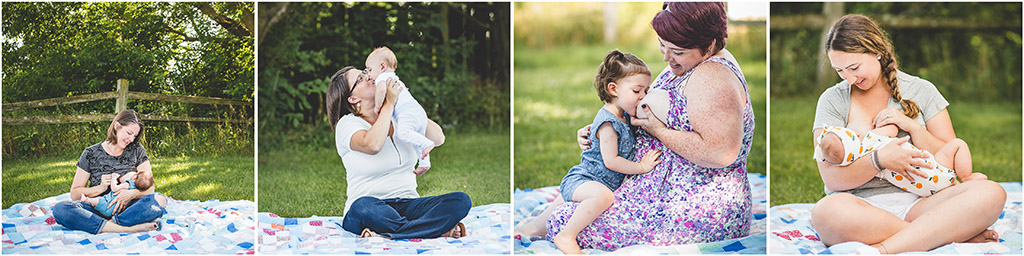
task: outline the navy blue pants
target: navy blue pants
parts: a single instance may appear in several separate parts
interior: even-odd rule
[[[345,230],[359,235],[365,227],[377,233],[394,239],[435,238],[449,231],[458,223],[467,216],[472,204],[468,195],[462,192],[455,192],[442,195],[409,199],[379,199],[372,197],[362,197],[353,202],[344,217],[342,226]]]
[[[55,221],[66,228],[74,230],[80,230],[94,234],[98,234],[106,223],[107,219],[103,217],[89,204],[84,202],[66,201],[61,201],[55,205],[52,211]],[[131,201],[129,206],[120,213],[113,216],[115,223],[122,226],[132,226],[153,221],[160,217],[166,212],[165,208],[160,206],[155,198],[156,193]]]

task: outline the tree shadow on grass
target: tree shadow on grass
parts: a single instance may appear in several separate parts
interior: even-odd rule
[[[253,166],[252,157],[235,157],[202,158],[192,157],[164,158],[151,161],[158,192],[179,200],[195,200],[204,201],[214,199],[225,200],[253,200],[254,188]],[[70,160],[66,158],[44,158],[28,160],[5,161],[3,168],[3,208],[7,209],[13,204],[31,202],[69,192],[70,187],[75,174],[77,159]]]

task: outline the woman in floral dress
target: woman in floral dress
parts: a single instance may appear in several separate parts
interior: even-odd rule
[[[663,151],[662,163],[649,173],[627,177],[615,193],[616,201],[607,211],[581,232],[577,239],[583,248],[610,250],[637,244],[671,245],[717,241],[745,236],[749,233],[752,207],[750,187],[746,177],[746,160],[750,151],[754,129],[754,117],[745,80],[734,57],[725,49],[726,15],[723,3],[691,3],[669,2],[653,19],[652,26],[658,34],[661,51],[669,65],[654,80],[651,87],[669,91],[670,106],[666,123],[653,119],[634,118],[633,124],[643,129],[638,133],[635,155],[641,156],[648,151],[656,149]],[[537,221],[547,220],[546,234],[549,239],[560,231],[576,207],[576,203],[567,203],[550,211],[550,217],[541,214]],[[585,136],[590,130],[585,126],[580,133]],[[645,109],[647,116],[654,116],[649,107]],[[581,146],[587,147],[585,140],[580,140]]]

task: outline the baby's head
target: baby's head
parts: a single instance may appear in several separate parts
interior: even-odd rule
[[[855,159],[857,154],[861,154],[862,148],[856,135],[852,130],[842,127],[830,127],[826,126],[820,135],[815,141],[816,145],[814,157],[817,161],[822,161],[831,164],[841,166],[849,165]]]
[[[635,55],[627,53],[623,53],[617,50],[612,50],[605,57],[599,68],[596,76],[594,80],[594,85],[601,100],[606,103],[611,103],[622,109],[631,116],[636,116],[636,108],[637,104],[645,95],[651,80],[651,72],[644,62]]]
[[[825,162],[835,165],[841,164],[843,162],[843,158],[846,154],[845,149],[842,144],[840,137],[833,132],[826,132],[821,138],[821,148]]]
[[[135,176],[134,180],[135,186],[139,191],[143,191],[147,190],[152,187],[155,182],[152,175],[151,170],[146,172],[138,172]]]
[[[377,78],[381,73],[390,71],[391,72],[395,71],[397,67],[397,59],[394,53],[386,45],[381,47],[377,48],[368,55],[365,64],[368,74],[371,78]]]

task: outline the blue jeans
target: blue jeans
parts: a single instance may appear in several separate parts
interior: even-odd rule
[[[372,197],[362,197],[353,202],[344,217],[342,226],[345,230],[359,235],[365,227],[377,233],[394,239],[431,238],[438,237],[449,231],[467,215],[472,205],[471,201],[468,195],[462,192],[455,192],[442,195],[410,199],[379,199]]]
[[[55,205],[52,211],[55,221],[66,228],[74,230],[79,230],[95,234],[100,233],[107,220],[95,210],[93,206],[84,202],[66,201],[62,201]],[[116,224],[123,226],[132,226],[153,221],[162,216],[166,212],[165,208],[159,205],[155,198],[157,192],[132,201],[127,208],[120,213],[113,216],[113,219]]]

